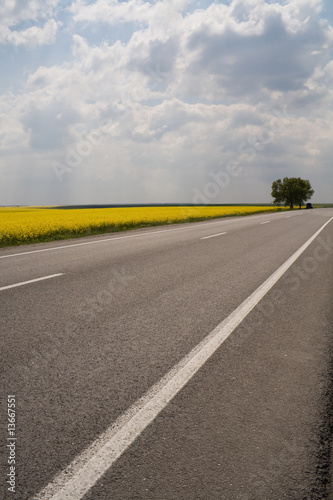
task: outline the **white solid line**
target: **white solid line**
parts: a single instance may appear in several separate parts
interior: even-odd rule
[[[200,238],[201,240],[215,237],[221,235],[228,234],[225,232],[221,232],[223,233],[219,233],[212,235]]]
[[[32,499],[36,500],[80,500],[98,480],[126,450],[143,431],[157,416],[213,354],[291,266],[333,218],[328,221],[261,285],[223,321],[186,356],[141,398],[102,435],[47,486]]]
[[[217,222],[195,223],[191,223],[194,225],[185,226],[169,229],[152,231],[147,233],[132,234],[118,237],[117,236],[108,238],[79,243],[68,245],[63,245],[63,246],[47,248],[17,253],[14,254],[0,255],[0,259],[20,256],[24,255],[37,253],[51,251],[60,250],[73,247],[96,244],[110,241],[146,236],[150,236],[161,233],[177,231],[189,229],[194,229],[198,227],[214,225],[223,223],[226,224],[234,222],[238,222],[242,221],[246,218],[252,220],[268,215],[264,213],[259,215],[243,216],[232,217],[232,219],[226,217],[221,219]],[[277,215],[282,215],[278,212],[276,212]]]
[[[266,221],[259,223],[262,224],[260,225],[269,223],[272,221]]]
[[[65,273],[57,273],[59,274],[55,274],[47,276],[46,276],[39,278],[26,281],[2,287],[0,287],[0,291],[17,287],[25,285],[30,283],[34,283],[40,281],[50,279],[59,276],[63,275]]]

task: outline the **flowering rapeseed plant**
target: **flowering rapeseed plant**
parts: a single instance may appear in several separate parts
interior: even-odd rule
[[[262,206],[177,206],[175,207],[141,207],[78,209],[60,209],[49,207],[18,207],[0,208],[0,246],[4,246],[68,238],[100,233],[125,230],[141,227],[183,222],[237,215],[244,215],[261,212],[273,212],[282,209],[277,207]]]

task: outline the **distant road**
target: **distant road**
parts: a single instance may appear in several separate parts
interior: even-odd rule
[[[329,476],[329,423],[331,382],[333,259],[333,209],[318,209],[279,213],[272,213],[153,228],[65,241],[0,249],[0,285],[4,411],[4,442],[7,438],[6,402],[8,394],[16,397],[16,493],[9,493],[5,479],[2,484],[5,499],[164,500],[267,500],[324,498]],[[8,450],[3,447],[3,478],[8,472]]]

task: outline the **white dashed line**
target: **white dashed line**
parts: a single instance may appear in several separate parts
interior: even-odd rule
[[[260,223],[261,225],[266,224],[272,222],[270,221],[265,221]]]
[[[204,237],[200,238],[201,240],[211,238],[222,235],[227,234],[226,232],[221,232],[223,233],[219,233],[212,235],[211,235]]]
[[[57,273],[59,274],[55,274],[35,279],[17,283],[15,284],[9,285],[2,287],[0,287],[0,291],[17,287],[32,283],[49,279],[59,276],[63,275],[65,273]]]

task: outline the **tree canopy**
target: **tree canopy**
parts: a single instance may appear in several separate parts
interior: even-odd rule
[[[281,178],[272,183],[272,190],[271,194],[274,199],[274,204],[278,205],[283,204],[286,206],[290,205],[290,208],[294,208],[294,205],[299,205],[299,209],[314,193],[314,191],[311,186],[309,180],[304,180],[300,178],[291,178],[285,177],[281,182]]]

